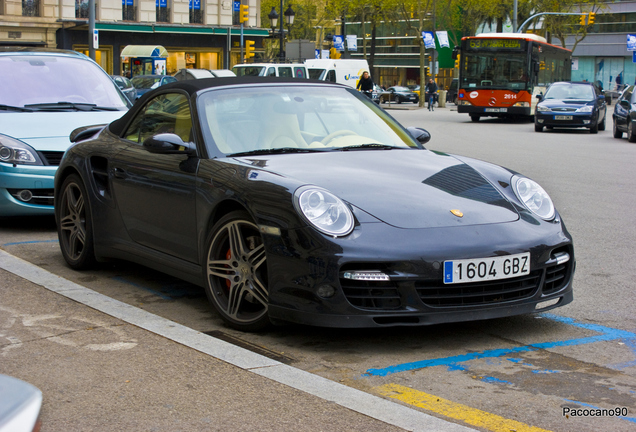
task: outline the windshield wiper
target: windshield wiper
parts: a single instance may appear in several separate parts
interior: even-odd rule
[[[119,109],[112,107],[102,107],[95,104],[89,103],[80,103],[61,101],[56,103],[43,103],[31,104],[25,105],[25,108],[31,108],[41,110],[63,110],[74,109],[80,111],[91,111],[95,110],[100,111],[116,111]]]
[[[385,150],[400,149],[403,147],[398,147],[389,145],[381,144],[364,144],[360,145],[356,145],[348,146],[338,149],[344,151],[357,150],[362,149]]]
[[[283,148],[264,149],[260,149],[242,152],[233,153],[226,156],[230,157],[263,154],[273,154],[296,153],[306,153],[321,152],[330,151],[326,149],[308,148],[283,147]]]
[[[0,104],[0,110],[10,111],[25,112],[33,112],[33,110],[28,108],[13,106],[6,105]]]

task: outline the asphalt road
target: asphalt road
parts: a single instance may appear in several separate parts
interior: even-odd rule
[[[291,325],[258,334],[245,334],[226,328],[208,305],[204,293],[197,287],[132,264],[113,263],[91,272],[75,272],[66,267],[60,254],[52,218],[2,220],[0,224],[0,248],[52,272],[119,301],[266,356],[287,365],[446,420],[485,431],[561,431],[636,430],[636,327],[634,311],[636,280],[634,267],[636,195],[635,145],[612,137],[611,126],[595,135],[583,130],[534,132],[533,123],[485,119],[475,124],[449,107],[431,112],[424,109],[390,110],[391,114],[404,125],[424,127],[432,134],[428,149],[469,156],[506,166],[538,181],[551,195],[574,239],[577,265],[574,302],[550,313],[477,322],[413,328],[346,330],[323,329]]]

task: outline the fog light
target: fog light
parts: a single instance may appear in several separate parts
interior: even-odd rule
[[[590,124],[591,122],[591,120],[583,120],[583,123],[586,124]]]
[[[324,298],[330,298],[334,296],[335,294],[335,288],[329,285],[321,285],[317,290],[316,292],[319,297]]]
[[[343,277],[346,279],[365,281],[389,281],[390,279],[389,275],[378,270],[372,270],[368,271],[347,271],[343,273]]]
[[[537,119],[538,124],[539,123],[543,123],[544,121],[544,119]]]
[[[22,201],[26,202],[30,201],[33,197],[33,195],[31,191],[29,190],[23,190],[19,192],[18,191],[17,197]]]

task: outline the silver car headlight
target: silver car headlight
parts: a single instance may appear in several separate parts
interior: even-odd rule
[[[44,165],[36,151],[32,147],[25,143],[14,138],[0,134],[0,162],[13,164]]]
[[[538,105],[536,107],[536,111],[541,112],[546,112],[550,111],[550,108],[544,106]]]
[[[553,202],[547,193],[539,184],[532,180],[524,177],[514,176],[512,181],[515,193],[526,208],[539,217],[546,220],[551,220],[555,215],[555,210]]]
[[[586,105],[576,110],[576,112],[588,113],[593,111],[593,107],[588,105]]]
[[[335,236],[344,236],[349,234],[353,230],[354,224],[353,214],[348,206],[336,196],[324,189],[312,186],[298,188],[294,194],[294,204],[298,212],[312,225],[320,231],[328,235]]]

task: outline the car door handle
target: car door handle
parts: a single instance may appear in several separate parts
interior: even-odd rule
[[[124,179],[128,177],[128,176],[125,170],[116,167],[116,168],[113,169],[114,177],[120,179]]]

